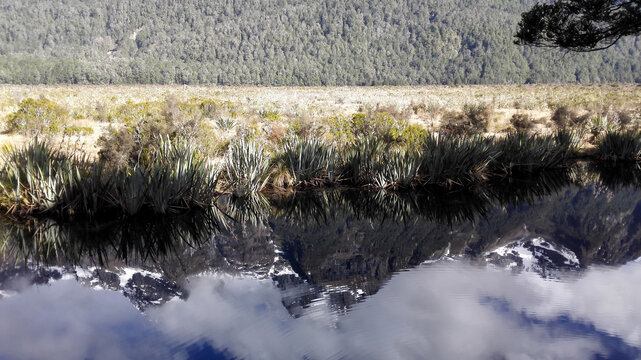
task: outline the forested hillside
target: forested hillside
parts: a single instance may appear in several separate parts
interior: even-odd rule
[[[564,82],[641,82],[641,43],[638,38],[627,38],[607,51],[584,54],[565,54],[556,50],[534,49],[513,45],[513,37],[520,14],[534,4],[533,0],[218,0],[72,0],[52,1],[30,0],[3,0],[0,4],[0,83],[197,83],[287,85],[373,85]]]

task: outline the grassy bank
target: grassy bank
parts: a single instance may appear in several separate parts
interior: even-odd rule
[[[268,152],[258,141],[247,137],[238,139],[231,144],[222,162],[208,158],[195,147],[180,140],[161,139],[158,145],[136,164],[122,168],[104,161],[96,161],[65,152],[45,142],[35,141],[25,147],[4,149],[2,155],[3,166],[0,170],[0,205],[4,211],[18,217],[40,215],[62,218],[84,218],[134,216],[141,214],[172,214],[211,207],[222,193],[241,198],[255,193],[315,187],[342,187],[378,189],[402,192],[439,188],[447,189],[464,188],[480,184],[498,182],[509,176],[529,176],[550,170],[567,168],[574,163],[576,151],[576,138],[572,133],[560,132],[552,135],[530,135],[517,132],[501,138],[427,134],[415,144],[414,150],[386,144],[375,138],[367,137],[345,145],[328,144],[312,138],[289,137],[277,152]],[[629,145],[631,134],[608,133],[598,148],[596,159],[604,163],[640,160],[641,136],[633,137],[635,147]],[[617,147],[622,140],[624,147]]]
[[[513,176],[526,176],[546,170],[568,167],[576,158],[589,158],[605,163],[641,160],[640,87],[614,84],[594,86],[503,86],[408,88],[288,88],[66,87],[4,87],[4,122],[6,146],[2,154],[0,207],[15,216],[42,215],[69,218],[181,213],[189,209],[210,207],[221,193],[240,197],[261,192],[325,186],[370,188],[404,192],[428,188],[464,188]],[[380,103],[354,102],[355,95]],[[13,100],[6,100],[9,89],[16,91]],[[83,96],[96,95],[91,105]],[[125,96],[124,102],[114,94]]]

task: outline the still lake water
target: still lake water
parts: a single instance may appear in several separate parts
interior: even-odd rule
[[[600,176],[577,178],[571,174],[562,173],[470,191],[405,195],[351,191],[314,191],[279,197],[220,200],[220,209],[186,216],[118,221],[98,225],[64,224],[43,220],[20,226],[0,225],[0,359],[233,359],[641,359],[641,200],[641,190],[623,181]]]

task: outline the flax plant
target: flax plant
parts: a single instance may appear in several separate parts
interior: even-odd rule
[[[70,157],[58,150],[54,150],[48,143],[36,140],[24,148],[15,149],[10,146],[2,150],[2,169],[0,173],[0,187],[3,197],[3,205],[9,213],[20,215],[54,212],[63,213],[71,207],[77,185],[82,178],[83,164],[79,161]]]
[[[292,137],[284,143],[282,153],[282,158],[290,172],[295,185],[320,185],[326,182],[333,182],[337,180],[335,167],[336,151],[333,145],[329,144],[323,144],[319,139]]]
[[[597,156],[600,160],[617,162],[618,161],[637,161],[641,160],[641,134],[633,132],[608,131],[599,143],[597,147]]]
[[[226,189],[231,190],[235,196],[241,197],[253,193],[259,192],[266,186],[269,179],[271,163],[269,158],[263,146],[254,140],[243,138],[231,144],[224,161],[224,177],[226,184]]]
[[[480,136],[457,136],[440,134],[436,135],[432,134],[426,137],[421,154],[421,164],[418,174],[423,184],[449,187],[454,186],[463,186],[487,180],[491,174],[490,169],[490,164],[501,153],[494,147],[493,139]]]
[[[497,141],[496,146],[501,151],[501,155],[496,159],[496,168],[509,174],[516,173],[529,173],[545,169],[557,168],[566,165],[573,153],[577,143],[576,136],[569,132],[564,131],[556,134],[546,135],[532,135],[524,133],[513,133],[509,134],[504,138]]]

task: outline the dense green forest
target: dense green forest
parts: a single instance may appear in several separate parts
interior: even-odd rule
[[[641,82],[641,43],[638,38],[626,38],[607,51],[584,54],[564,53],[557,50],[527,48],[514,45],[513,40],[520,14],[534,4],[534,0],[361,0],[349,1],[327,0],[82,0],[43,1],[38,0],[3,0],[0,4],[0,83],[136,83],[304,85],[372,85],[576,82]]]

